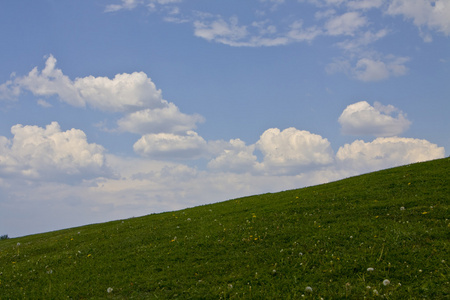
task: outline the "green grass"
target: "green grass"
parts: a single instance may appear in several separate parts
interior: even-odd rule
[[[449,207],[450,158],[385,170],[313,187],[248,197],[178,211],[92,225],[0,241],[0,299],[143,299],[152,298],[209,299],[232,298],[276,299],[298,299],[303,297],[311,299],[375,299],[383,297],[387,299],[449,299],[450,232]],[[382,285],[385,279],[390,281],[389,286]]]

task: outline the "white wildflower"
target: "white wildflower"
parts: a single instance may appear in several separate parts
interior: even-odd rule
[[[370,272],[374,271],[374,268],[370,267],[366,269],[368,270],[366,271]]]
[[[311,293],[313,291],[311,287],[309,286],[308,285],[305,289],[305,292],[307,292]]]
[[[388,286],[390,283],[391,282],[387,279],[385,279],[384,281],[383,279],[383,284],[384,286]]]
[[[107,293],[111,293],[113,290],[113,288],[109,287],[107,289]]]

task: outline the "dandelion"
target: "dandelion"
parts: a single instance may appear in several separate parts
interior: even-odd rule
[[[308,285],[305,289],[305,293],[306,292],[312,293],[313,289],[309,286]]]
[[[374,296],[375,295],[379,295],[378,291],[375,289],[373,291]]]
[[[107,293],[111,293],[113,290],[113,288],[109,287],[107,289]]]
[[[385,279],[384,281],[383,279],[383,284],[384,286],[388,286],[390,283],[391,282],[387,279]]]
[[[368,270],[366,271],[370,272],[374,271],[374,268],[370,267],[366,269]]]
[[[403,207],[400,207],[400,210],[403,210],[401,211],[405,210],[405,207],[401,206]]]

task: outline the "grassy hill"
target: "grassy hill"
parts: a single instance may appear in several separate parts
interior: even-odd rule
[[[178,211],[104,223],[0,241],[0,299],[34,298],[39,299],[134,299],[161,298],[200,299],[240,298],[273,299],[340,299],[374,299],[383,297],[389,299],[448,299],[450,295],[449,273],[450,257],[450,158],[437,160],[385,170],[313,187],[248,197]]]

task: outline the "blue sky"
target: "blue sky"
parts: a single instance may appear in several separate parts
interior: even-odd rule
[[[247,1],[129,0],[47,1],[1,1],[0,6],[0,98],[0,234],[17,236],[195,206],[247,195],[304,187],[390,167],[449,156],[450,102],[450,2],[446,0],[251,0]]]

